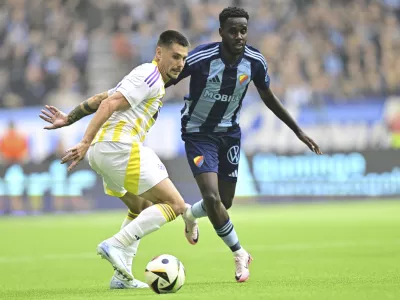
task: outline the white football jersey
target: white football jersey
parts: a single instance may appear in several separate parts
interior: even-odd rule
[[[111,116],[98,132],[92,144],[104,141],[109,141],[126,143],[139,142],[143,142],[147,133],[155,122],[162,104],[161,100],[165,94],[165,84],[159,71],[155,60],[151,63],[146,63],[139,66],[134,69],[114,88],[108,91],[109,96],[116,92],[121,92],[132,107],[124,111],[114,112]]]

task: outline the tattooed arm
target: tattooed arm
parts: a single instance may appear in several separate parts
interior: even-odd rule
[[[73,109],[68,115],[68,125],[70,125],[74,123],[84,117],[91,114],[95,113],[99,107],[102,101],[108,98],[108,92],[104,92],[100,94],[98,94],[84,101],[78,106]]]
[[[90,115],[96,112],[100,105],[102,101],[108,98],[108,92],[102,92],[104,93],[97,94],[84,101],[72,110],[68,115],[64,113],[55,107],[46,105],[45,108],[48,110],[40,110],[43,114],[39,116],[45,121],[52,124],[43,128],[48,130],[55,129],[70,125],[76,122],[85,116]]]

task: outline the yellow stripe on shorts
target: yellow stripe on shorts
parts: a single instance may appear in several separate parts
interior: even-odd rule
[[[123,127],[128,123],[122,119],[121,121],[119,121],[115,127],[112,139],[113,142],[118,142],[120,138],[122,131]]]
[[[130,156],[127,167],[125,176],[124,185],[127,191],[128,191],[136,195],[138,194],[139,187],[140,173],[140,151],[139,144],[137,143],[133,143],[132,146]]]
[[[106,187],[105,188],[105,193],[108,195],[120,198],[124,196],[126,194],[124,193],[119,192],[115,191],[114,191]]]

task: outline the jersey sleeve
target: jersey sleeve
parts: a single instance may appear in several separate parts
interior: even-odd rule
[[[264,57],[260,54],[261,56],[256,62],[254,65],[255,70],[254,71],[254,76],[253,80],[255,85],[258,89],[265,90],[269,88],[270,84],[270,78],[268,72],[268,66],[266,61]]]
[[[151,91],[150,87],[145,81],[149,74],[143,72],[133,72],[125,77],[115,88],[109,90],[107,94],[111,95],[116,92],[120,92],[126,99],[129,103],[132,108],[135,108],[138,104],[144,100],[149,97]]]

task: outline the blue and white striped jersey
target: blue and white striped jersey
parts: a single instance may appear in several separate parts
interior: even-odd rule
[[[268,66],[266,61],[262,54],[255,48],[246,45],[244,53],[235,66],[226,65],[221,55],[221,43],[218,42],[201,45],[190,52],[183,70],[177,79],[167,83],[167,85],[174,84],[191,75],[189,95],[185,99],[185,104],[181,114],[182,128],[182,132],[192,133],[193,132],[226,132],[238,127],[239,123],[240,111],[243,99],[246,94],[249,83],[253,80],[256,87],[260,89],[265,89],[269,88],[270,80],[268,73]]]

